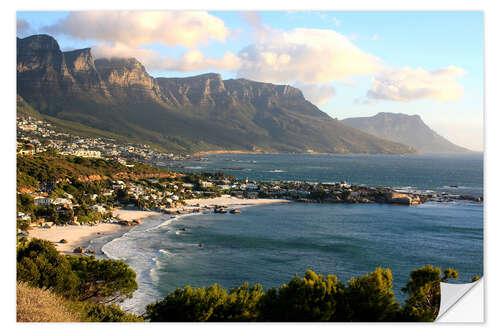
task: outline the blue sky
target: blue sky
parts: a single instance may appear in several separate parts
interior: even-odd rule
[[[334,118],[372,116],[379,112],[397,112],[420,115],[427,124],[453,142],[475,150],[483,150],[483,14],[479,12],[290,12],[276,11],[244,15],[240,12],[176,13],[175,17],[126,15],[117,17],[110,12],[94,16],[86,12],[71,13],[65,12],[18,12],[18,36],[22,37],[34,33],[49,33],[55,37],[63,50],[93,46],[95,56],[134,56],[144,63],[149,73],[154,76],[188,76],[208,72],[220,72],[225,79],[239,77],[297,86],[304,91],[305,96]],[[186,31],[192,31],[194,35],[185,35]],[[131,35],[129,29],[138,33]]]

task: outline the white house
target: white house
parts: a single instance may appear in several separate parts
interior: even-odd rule
[[[49,197],[37,197],[33,199],[36,206],[47,206],[51,204],[52,204],[52,199]]]
[[[94,205],[90,207],[92,209],[97,212],[103,214],[101,213],[106,213],[106,209],[102,206],[98,205]]]
[[[64,198],[57,198],[52,201],[52,203],[55,205],[60,205],[62,206],[67,205],[71,205],[72,203],[72,201],[68,199]]]

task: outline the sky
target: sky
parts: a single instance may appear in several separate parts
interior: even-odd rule
[[[56,38],[62,50],[91,47],[94,57],[136,57],[153,77],[184,77],[210,72],[220,73],[224,79],[243,78],[280,84],[288,84],[301,89],[307,99],[334,118],[363,117],[372,116],[380,112],[419,114],[426,124],[452,142],[473,150],[483,151],[483,86],[484,66],[483,13],[479,11],[433,12],[358,12],[280,11],[261,12],[239,11],[208,12],[204,11],[78,11],[74,12],[17,12],[17,36],[21,38],[32,34],[45,33]]]

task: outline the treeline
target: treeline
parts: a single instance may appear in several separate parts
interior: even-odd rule
[[[392,287],[392,274],[390,270],[379,268],[363,277],[353,277],[345,285],[334,275],[323,276],[308,270],[303,278],[297,276],[279,288],[272,288],[266,291],[258,284],[251,286],[247,283],[228,291],[216,284],[209,287],[177,289],[162,300],[148,305],[144,316],[147,320],[165,322],[245,321],[272,322],[317,322],[321,321],[340,322],[433,322],[439,312],[440,294],[439,283],[458,277],[458,271],[448,268],[443,273],[439,267],[425,266],[411,272],[410,279],[403,290],[409,295],[404,305],[397,304]]]
[[[94,257],[65,255],[61,255],[50,242],[38,239],[28,240],[22,238],[18,241],[17,250],[17,274],[18,288],[28,287],[47,290],[64,300],[57,305],[65,308],[68,312],[77,313],[80,321],[111,321],[115,322],[128,321],[144,321],[141,317],[126,312],[120,309],[115,303],[132,296],[133,292],[137,289],[136,276],[134,271],[121,261],[104,259],[98,260]],[[30,304],[21,299],[17,299],[18,304]],[[29,310],[24,307],[24,313],[29,315]],[[26,292],[23,297],[29,297]]]

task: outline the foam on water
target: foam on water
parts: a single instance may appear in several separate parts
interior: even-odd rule
[[[191,213],[189,214],[181,215],[166,219],[164,215],[148,217],[139,225],[134,227],[120,237],[114,239],[102,246],[102,251],[108,258],[116,260],[122,260],[128,264],[136,273],[136,280],[138,284],[138,288],[134,293],[132,299],[127,299],[119,305],[124,309],[136,313],[140,313],[144,310],[146,305],[158,299],[160,296],[155,285],[159,283],[158,271],[165,266],[160,257],[171,256],[170,252],[163,248],[159,248],[161,245],[161,238],[158,236],[163,233],[169,233],[173,231],[169,227],[172,222],[177,221],[188,216],[197,215],[201,213]]]

